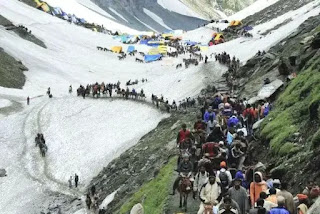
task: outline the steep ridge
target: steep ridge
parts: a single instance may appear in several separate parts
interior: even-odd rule
[[[138,0],[134,1],[126,0],[94,0],[94,2],[108,13],[115,17],[119,23],[133,28],[139,30],[152,30],[147,26],[152,26],[152,28],[160,32],[173,29],[178,29],[189,30],[197,28],[200,25],[207,23],[207,21],[199,18],[182,15],[173,11],[168,10],[157,3],[157,0]],[[158,21],[161,20],[165,25],[162,24]],[[149,14],[146,10],[150,11]]]

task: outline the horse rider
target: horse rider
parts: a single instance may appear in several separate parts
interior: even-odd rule
[[[186,140],[191,138],[192,137],[191,134],[190,129],[189,131],[186,127],[186,124],[182,124],[182,128],[179,132],[177,138],[177,145],[180,149],[181,148],[184,146],[181,144],[184,144]]]
[[[173,185],[173,193],[170,195],[175,195],[175,191],[178,186],[180,181],[182,177],[186,177],[191,178],[193,170],[193,165],[190,160],[188,154],[183,154],[182,156],[183,160],[180,163],[178,167],[177,171],[179,174],[179,175],[175,181]],[[194,179],[190,179],[191,182]]]
[[[200,198],[201,202],[200,207],[198,211],[198,214],[203,214],[203,213],[205,209],[205,205],[209,204],[213,206],[218,204],[218,203],[221,198],[221,188],[219,184],[216,180],[216,178],[214,174],[211,174],[209,177],[209,182],[203,185],[200,191]]]

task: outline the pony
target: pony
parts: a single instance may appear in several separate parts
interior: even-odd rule
[[[179,209],[180,208],[184,207],[184,211],[187,212],[187,202],[189,193],[192,191],[192,184],[189,177],[187,176],[182,176],[181,181],[178,188],[178,191],[180,195]]]

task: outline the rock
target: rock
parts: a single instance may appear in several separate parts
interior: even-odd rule
[[[264,56],[264,58],[270,59],[274,60],[276,58],[274,54],[270,53],[266,53]]]
[[[5,169],[1,168],[0,169],[0,177],[4,177],[7,176],[6,171]]]
[[[314,39],[314,36],[307,36],[309,37],[305,37],[302,41],[301,39],[300,44],[305,45],[306,44],[313,39]]]
[[[253,124],[253,130],[255,130],[259,128],[264,119],[265,118],[262,119],[258,121]]]
[[[291,66],[296,66],[296,62],[299,55],[299,53],[298,52],[294,52],[294,54],[293,52],[289,58],[289,62]]]
[[[320,47],[320,33],[318,33],[317,38],[316,38],[312,41],[311,46],[313,49],[319,49]]]
[[[280,60],[280,65],[279,63],[278,70],[280,75],[289,75],[290,73],[290,69],[286,62],[284,60]]]

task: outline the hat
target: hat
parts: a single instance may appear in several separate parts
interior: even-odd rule
[[[227,165],[225,161],[222,161],[220,164],[221,169],[222,168],[226,168]]]
[[[224,143],[225,142],[221,141],[220,140],[219,145],[224,145]]]
[[[209,178],[215,178],[216,177],[214,173],[213,173],[209,175]]]
[[[304,200],[308,199],[308,196],[304,194],[297,194],[297,198],[300,200]]]

